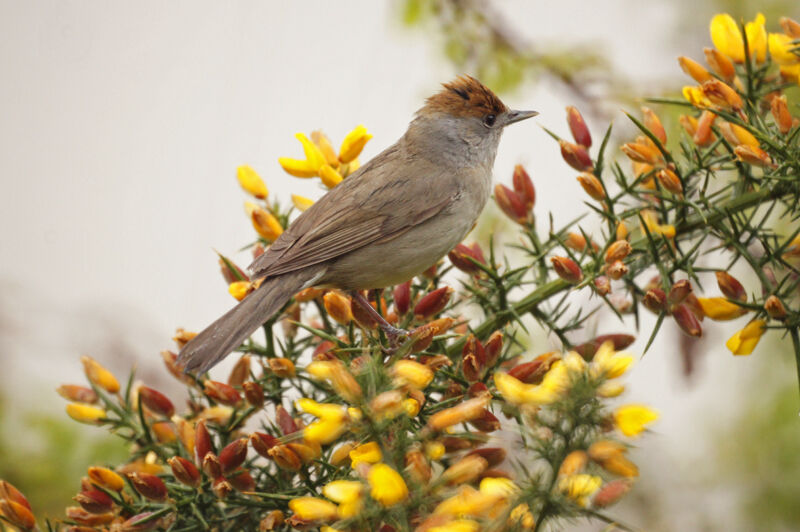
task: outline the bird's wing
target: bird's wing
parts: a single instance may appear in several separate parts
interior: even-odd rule
[[[330,260],[377,241],[390,240],[437,214],[452,202],[452,193],[443,194],[432,167],[430,173],[417,171],[415,176],[402,171],[408,166],[401,146],[394,145],[383,152],[324,196],[307,210],[261,255],[249,267],[255,278],[278,275]],[[416,161],[415,168],[424,168],[428,165]],[[389,175],[387,168],[394,168],[397,175]]]

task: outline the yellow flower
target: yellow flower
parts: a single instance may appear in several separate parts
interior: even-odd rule
[[[616,425],[625,436],[632,437],[638,436],[645,428],[645,426],[657,420],[659,416],[657,412],[645,405],[633,404],[618,407],[614,414],[614,422]]]
[[[359,125],[353,130],[347,134],[342,143],[339,153],[339,160],[343,163],[348,163],[357,157],[361,152],[366,143],[372,138],[372,135],[367,133],[366,129],[363,125]]]
[[[125,486],[125,480],[117,473],[105,467],[93,466],[88,468],[88,475],[90,480],[94,483],[107,489],[114,491],[121,491]]]
[[[711,106],[711,101],[706,96],[701,87],[695,86],[684,86],[682,90],[682,94],[686,100],[694,106],[699,108],[703,108]]]
[[[744,42],[739,26],[729,14],[718,14],[712,18],[710,25],[710,32],[712,41],[718,50],[735,61],[740,63],[744,61]],[[753,21],[746,23],[745,28],[750,54],[755,57],[758,62],[763,62],[766,56],[767,38],[765,27],[765,19],[763,14],[758,13]]]
[[[336,392],[339,395],[352,403],[357,402],[362,395],[362,391],[360,386],[353,376],[342,362],[338,360],[332,361],[315,361],[311,363],[306,367],[306,371],[317,379],[323,379],[328,381]]]
[[[368,482],[371,489],[370,496],[385,507],[389,507],[405,500],[408,496],[408,489],[406,484],[401,475],[389,466],[382,463],[377,463],[371,468],[368,474]]]
[[[95,385],[102,388],[110,393],[115,393],[119,391],[120,387],[119,383],[112,373],[95,360],[87,356],[82,356],[81,361],[84,367],[84,371],[89,381]]]
[[[352,466],[354,468],[360,463],[376,464],[382,460],[382,453],[379,445],[375,442],[369,442],[355,447],[349,454]]]
[[[336,505],[323,499],[312,497],[301,497],[289,501],[289,506],[293,513],[300,519],[312,521],[320,520],[329,521],[338,518],[338,510]]]
[[[327,164],[323,164],[319,169],[319,175],[323,184],[329,189],[333,188],[339,184],[343,179],[342,175],[336,170]]]
[[[66,411],[69,416],[76,421],[88,424],[93,424],[97,423],[102,419],[106,417],[106,411],[101,408],[81,403],[71,403],[66,406]]]
[[[675,229],[673,225],[669,224],[659,224],[656,213],[650,210],[642,210],[640,213],[646,227],[651,235],[661,235],[671,240],[675,235]]]
[[[316,130],[311,133],[311,139],[319,148],[328,164],[335,168],[339,165],[339,162],[335,151],[332,146],[328,137],[320,130]]]
[[[697,298],[704,314],[712,320],[721,321],[731,320],[739,317],[747,313],[747,309],[729,301],[725,298],[721,297],[714,297],[710,298]]]
[[[494,376],[495,384],[498,390],[508,402],[516,405],[525,404],[549,404],[553,402],[569,387],[569,376],[567,368],[562,361],[556,361],[545,376],[540,385],[527,384],[506,373],[496,372]]]
[[[773,59],[780,65],[793,65],[800,62],[800,57],[796,53],[792,53],[792,48],[797,48],[798,44],[792,44],[793,39],[790,36],[783,34],[770,33],[768,37],[768,48]]]
[[[624,385],[614,382],[607,381],[600,385],[597,389],[597,396],[605,398],[613,398],[618,396],[622,394],[625,390]]]
[[[633,363],[633,357],[625,352],[615,352],[612,341],[606,341],[599,348],[593,358],[591,363],[593,376],[602,376],[607,379],[613,379],[618,377],[625,373],[630,365]]]
[[[327,163],[324,155],[318,146],[311,141],[305,134],[299,132],[295,134],[295,138],[301,142],[308,165],[316,171],[323,165]]]
[[[435,461],[440,459],[445,454],[446,450],[444,444],[438,441],[433,441],[425,444],[425,453],[428,458]]]
[[[561,478],[558,484],[559,491],[563,492],[566,496],[574,501],[580,506],[586,506],[591,495],[601,487],[602,481],[601,477],[587,474],[576,474]]]
[[[752,353],[766,329],[765,330],[766,322],[762,319],[757,319],[750,322],[742,329],[734,334],[725,344],[734,355],[748,355]]]
[[[782,76],[786,79],[790,81],[794,81],[800,84],[800,64],[793,65],[780,66],[780,72]]]
[[[429,532],[479,532],[481,528],[478,522],[466,519],[460,519],[452,521],[445,524],[435,526],[425,529]]]
[[[397,386],[402,386],[406,385],[420,390],[425,388],[432,380],[434,375],[432,370],[427,366],[411,360],[399,360],[391,366],[391,373]]]
[[[250,281],[236,281],[229,284],[228,289],[229,292],[236,300],[241,301],[249,292],[251,285]]]
[[[268,194],[268,190],[264,182],[258,174],[248,165],[244,165],[237,168],[237,178],[241,187],[247,192],[258,199],[265,199]]]
[[[339,503],[338,513],[340,518],[344,519],[356,516],[360,513],[362,499],[361,495],[363,487],[362,483],[358,481],[339,480],[328,483],[324,486],[322,492],[329,499],[335,502]]]
[[[280,157],[278,161],[282,168],[288,173],[293,176],[301,178],[309,178],[317,175],[317,169],[312,166],[308,161],[284,157]]]
[[[314,204],[314,201],[310,199],[296,194],[292,194],[291,197],[293,204],[298,210],[302,212],[306,210]]]
[[[256,206],[250,213],[251,221],[254,228],[261,237],[271,242],[277,239],[283,233],[283,228],[275,216],[266,210]]]
[[[420,403],[416,399],[410,398],[406,398],[402,403],[403,409],[408,417],[415,417],[419,413],[420,409]]]
[[[334,441],[347,430],[347,424],[348,416],[345,408],[340,405],[320,403],[307,398],[301,398],[296,401],[296,406],[302,410],[319,418],[319,420],[311,423],[303,429],[303,436],[310,443],[328,444]]]
[[[568,353],[563,360],[564,364],[569,371],[574,374],[581,374],[587,369],[587,364],[585,360],[578,353],[573,351]]]
[[[479,487],[480,492],[487,495],[496,495],[504,498],[508,498],[519,490],[516,484],[510,479],[499,477],[488,477],[481,480]]]

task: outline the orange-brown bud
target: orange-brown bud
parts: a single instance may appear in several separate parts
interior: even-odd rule
[[[36,527],[36,521],[34,516],[30,509],[12,500],[4,499],[0,499],[0,515],[12,525],[22,530],[34,530]]]
[[[590,132],[580,112],[573,106],[569,106],[566,108],[567,116],[567,122],[572,135],[574,139],[578,144],[587,148],[591,147],[592,141]]]
[[[602,463],[614,457],[623,455],[627,449],[625,445],[619,442],[610,440],[599,440],[592,444],[587,451],[590,458],[597,463],[602,465]]]
[[[564,246],[575,251],[579,252],[583,252],[586,248],[587,242],[584,236],[578,233],[573,232],[569,232],[564,242]]]
[[[184,374],[182,370],[177,365],[177,354],[168,350],[162,350],[160,354],[161,354],[165,366],[173,377],[188,385],[193,385],[194,381],[188,376]]]
[[[467,339],[462,350],[462,372],[468,381],[473,382],[480,379],[484,369],[485,361],[485,351],[481,342],[474,335],[470,334]]]
[[[284,522],[284,515],[282,511],[278,510],[272,510],[267,512],[266,516],[262,518],[259,524],[259,532],[269,532],[276,529],[281,526]]]
[[[475,449],[466,454],[467,456],[474,455],[479,456],[487,461],[488,467],[494,467],[500,464],[505,460],[507,453],[505,449],[498,447],[484,447]]]
[[[488,465],[485,459],[476,455],[466,455],[443,472],[441,477],[449,486],[458,485],[472,482],[478,478],[481,473],[487,469]]]
[[[119,475],[110,469],[102,467],[93,466],[88,468],[88,476],[93,483],[110,490],[115,491],[121,491],[125,485],[124,479]]]
[[[323,290],[319,288],[313,287],[309,287],[297,293],[294,297],[295,301],[299,303],[303,303],[311,301],[322,296],[323,294]]]
[[[254,228],[261,237],[270,242],[275,240],[283,233],[283,228],[277,218],[271,213],[260,207],[255,207],[250,213],[251,221]]]
[[[642,300],[643,305],[648,309],[657,314],[663,312],[667,308],[666,304],[667,300],[666,294],[659,288],[653,288],[646,292]]]
[[[94,384],[110,393],[117,393],[121,387],[113,374],[95,360],[87,356],[82,356],[81,359],[87,379]]]
[[[408,312],[410,307],[411,287],[411,280],[395,286],[393,293],[394,304],[397,314],[401,316]]]
[[[733,276],[726,272],[718,271],[716,275],[717,282],[720,289],[723,294],[730,299],[745,301],[747,300],[747,295],[745,290],[741,283]]]
[[[278,439],[272,435],[260,432],[255,432],[249,435],[250,443],[255,451],[260,455],[267,458],[270,458],[269,451],[279,443]]]
[[[646,107],[642,107],[643,119],[643,124],[663,145],[667,143],[667,138],[665,130],[658,116],[650,109]]]
[[[483,409],[482,413],[475,418],[470,420],[469,423],[471,425],[479,431],[487,433],[496,431],[501,428],[500,420],[492,413],[487,409]]]
[[[483,415],[483,412],[488,404],[490,396],[483,396],[464,401],[456,406],[439,411],[432,415],[428,421],[428,425],[432,430],[439,431],[443,430],[453,425],[470,421]]]
[[[661,186],[668,191],[681,197],[683,193],[683,188],[680,180],[676,173],[669,169],[660,169],[656,174],[656,178]]]
[[[621,149],[625,155],[633,161],[654,165],[659,165],[663,164],[663,155],[657,147],[651,143],[648,144],[643,142],[632,142],[621,145]]]
[[[173,336],[172,340],[175,341],[178,348],[181,349],[191,340],[199,333],[184,330],[183,328],[177,328],[176,331],[175,336]]]
[[[695,61],[685,56],[679,56],[678,59],[679,64],[682,70],[696,81],[701,84],[713,78],[709,72],[701,65]]]
[[[572,284],[579,284],[583,279],[583,274],[580,266],[571,259],[567,257],[558,256],[554,256],[551,259],[555,273],[564,280]]]
[[[638,466],[621,454],[617,455],[611,456],[601,464],[604,469],[613,474],[624,477],[629,478],[637,477],[639,474]]]
[[[119,532],[145,532],[157,529],[162,527],[160,519],[154,517],[154,512],[143,512],[132,517],[120,524],[114,526],[119,526]]]
[[[291,471],[298,471],[303,464],[301,457],[296,453],[287,445],[276,445],[269,450],[268,453],[269,458],[273,459],[277,465],[283,469]]]
[[[204,456],[202,461],[201,466],[206,475],[213,479],[220,477],[222,474],[222,465],[220,461],[218,456],[211,451]]]
[[[290,359],[284,358],[270,358],[267,362],[269,367],[273,374],[280,378],[293,378],[296,373],[295,365]]]
[[[264,403],[264,393],[262,387],[258,383],[251,381],[247,381],[242,384],[243,389],[246,401],[253,407],[261,407]]]
[[[692,311],[684,304],[679,304],[672,311],[674,319],[684,333],[691,337],[702,337],[702,328],[700,322]]]
[[[214,449],[211,436],[206,426],[205,420],[202,420],[197,423],[195,433],[195,447],[198,464],[202,464],[204,457],[209,453],[213,453]]]
[[[717,79],[713,79],[703,83],[701,87],[704,95],[714,104],[722,108],[731,109],[737,111],[742,109],[743,105],[743,101],[737,92],[727,84]]]
[[[175,456],[168,460],[168,464],[170,465],[173,475],[178,481],[188,486],[195,487],[199,486],[201,481],[200,472],[194,464],[183,457]]]
[[[228,384],[231,386],[239,387],[249,378],[250,372],[250,359],[249,355],[245,354],[237,361],[228,377]]]
[[[610,278],[614,280],[618,280],[625,276],[629,271],[628,266],[624,264],[620,259],[606,265],[605,271]]]
[[[577,178],[578,182],[587,194],[592,198],[598,201],[602,201],[606,198],[606,194],[602,184],[598,178],[594,174],[587,172],[582,172]]]
[[[707,110],[702,112],[698,121],[696,131],[693,137],[693,142],[697,145],[702,147],[707,146],[712,143],[715,137],[711,128],[716,118],[716,114]]]
[[[324,306],[329,316],[337,322],[343,325],[348,325],[353,319],[350,302],[350,298],[336,291],[328,291],[323,298]]]
[[[421,320],[430,318],[441,312],[447,306],[454,289],[445,286],[432,291],[421,298],[415,306],[413,311],[416,318]]]
[[[484,344],[485,362],[485,367],[489,368],[493,368],[499,357],[502,352],[503,344],[503,333],[500,331],[494,331]]]
[[[255,487],[255,481],[249,471],[242,469],[234,471],[227,476],[227,479],[233,488],[242,492],[247,492],[254,491]]]
[[[595,494],[592,503],[593,506],[597,508],[604,508],[612,505],[619,501],[631,488],[631,483],[629,480],[621,479],[617,479],[603,485]]]
[[[525,207],[529,210],[533,209],[535,202],[535,189],[532,180],[527,172],[522,165],[517,164],[514,169],[512,180],[514,190],[522,200]]]
[[[714,48],[704,48],[704,53],[709,66],[720,78],[729,83],[733,81],[735,74],[735,68],[733,62],[725,55]]]
[[[587,150],[584,146],[560,140],[559,143],[562,157],[567,164],[579,171],[592,171],[593,167],[593,163]]]
[[[224,499],[234,491],[234,489],[229,480],[223,477],[215,478],[212,484],[212,490],[215,495],[218,499]]]
[[[135,472],[128,475],[132,484],[138,493],[149,500],[158,501],[166,501],[168,493],[165,483],[157,476],[146,473]]]
[[[683,279],[675,282],[672,286],[667,297],[667,301],[670,306],[682,303],[692,291],[691,283],[687,280]]]
[[[771,102],[771,112],[779,131],[783,134],[787,134],[792,129],[793,123],[793,118],[788,108],[786,96],[784,95],[773,98]]]
[[[153,389],[146,386],[141,386],[138,391],[139,397],[146,408],[156,414],[169,418],[175,413],[175,409],[173,403],[163,394]]]
[[[697,119],[689,115],[680,115],[679,119],[679,123],[689,137],[693,137],[696,133],[698,125]]]
[[[473,275],[479,274],[482,270],[475,262],[486,265],[486,261],[479,245],[475,243],[469,247],[463,244],[458,244],[453,250],[448,253],[448,257],[453,266],[466,273]]]
[[[86,511],[93,514],[101,514],[109,512],[113,509],[114,501],[108,494],[103,491],[96,489],[90,489],[78,493],[73,499]]]
[[[773,166],[770,156],[763,149],[742,144],[734,148],[734,153],[739,160],[745,163],[761,167]]]
[[[494,189],[495,202],[502,211],[507,216],[512,220],[521,225],[528,223],[531,219],[531,212],[526,206],[522,197],[514,191],[502,184],[497,184]]]
[[[602,275],[595,278],[593,282],[596,291],[599,295],[604,296],[611,292],[610,278],[604,275]]]
[[[764,307],[770,317],[777,320],[782,320],[787,316],[787,312],[785,307],[779,298],[775,295],[771,295],[765,300]]]
[[[247,455],[247,438],[241,438],[232,442],[222,449],[219,454],[219,460],[224,474],[227,474],[241,466]]]
[[[279,405],[276,409],[276,422],[283,435],[288,435],[298,431],[300,428],[293,418],[283,406]]]
[[[800,39],[800,23],[788,17],[782,17],[778,20],[781,27],[786,34],[793,39]]]
[[[239,393],[236,389],[229,385],[218,381],[206,380],[204,383],[204,391],[207,396],[215,401],[230,406],[234,406],[241,401],[241,397]]]
[[[583,470],[588,463],[589,457],[585,451],[577,450],[569,453],[563,460],[558,472],[558,476],[568,476],[576,474]]]
[[[605,255],[605,263],[611,263],[625,259],[630,254],[632,250],[630,243],[625,240],[618,240],[610,245]]]
[[[78,402],[90,404],[93,404],[97,402],[98,398],[97,394],[90,388],[78,385],[65,384],[58,387],[56,391],[60,395],[66,399],[74,402]]]
[[[405,458],[405,472],[407,473],[420,484],[425,485],[429,482],[432,476],[432,470],[430,465],[424,454],[420,450],[414,449],[406,453]]]

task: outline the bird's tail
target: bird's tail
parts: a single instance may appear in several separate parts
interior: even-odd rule
[[[291,296],[316,280],[319,272],[314,268],[306,268],[300,271],[288,273],[265,280],[258,289],[251,293],[238,304],[206,328],[184,346],[179,355],[177,363],[186,372],[203,373],[215,365],[241,344],[260,326],[277,312],[288,300]]]

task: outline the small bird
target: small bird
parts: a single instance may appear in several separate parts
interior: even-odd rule
[[[443,86],[443,90],[428,98],[402,137],[330,191],[297,218],[264,253],[249,265],[253,280],[264,279],[260,287],[187,343],[180,352],[178,363],[187,372],[205,372],[225,357],[284,306],[295,293],[310,286],[334,288],[351,291],[355,302],[376,319],[392,344],[396,343],[406,332],[392,326],[377,313],[362,294],[361,290],[382,288],[405,282],[429,268],[462,241],[474,224],[490,196],[493,165],[502,132],[507,125],[538,115],[535,111],[510,110],[493,92],[472,76],[461,76]]]

